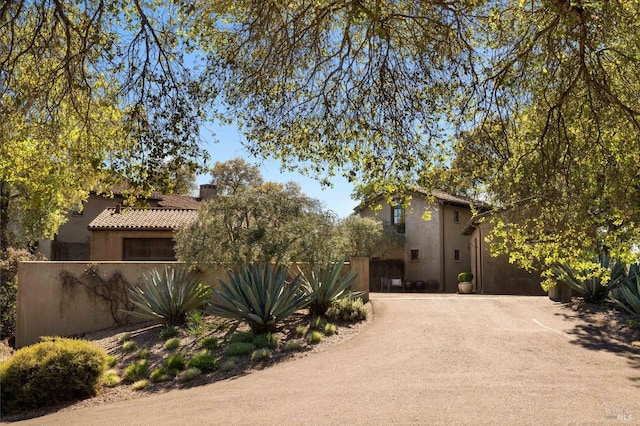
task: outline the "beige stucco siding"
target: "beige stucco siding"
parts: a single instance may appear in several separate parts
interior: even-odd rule
[[[95,261],[115,261],[122,260],[123,256],[123,240],[126,238],[173,238],[173,232],[169,230],[152,231],[148,230],[144,231],[123,231],[117,230],[97,231],[95,230],[91,232],[91,251],[90,260]]]
[[[465,225],[472,216],[469,208],[460,206],[450,205],[440,205],[443,230],[444,251],[443,272],[446,292],[453,292],[457,291],[457,275],[461,272],[471,271],[470,237],[462,234]],[[454,219],[457,211],[457,221]],[[455,258],[457,249],[458,259]]]

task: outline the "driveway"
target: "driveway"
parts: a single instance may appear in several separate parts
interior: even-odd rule
[[[209,385],[102,406],[59,413],[24,422],[28,424],[64,425],[181,425],[185,424],[308,425],[448,424],[535,425],[601,424],[620,425],[640,423],[640,356],[627,348],[590,334],[588,325],[574,315],[572,311],[543,297],[484,296],[480,295],[434,295],[376,294],[371,296],[375,320],[360,333],[328,350],[241,377]]]

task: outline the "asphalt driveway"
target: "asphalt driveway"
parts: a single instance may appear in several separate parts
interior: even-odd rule
[[[181,425],[185,424],[308,425],[446,424],[537,425],[600,424],[619,425],[640,423],[640,354],[590,332],[588,325],[569,310],[543,297],[486,296],[478,295],[422,295],[387,294],[371,296],[375,319],[364,331],[326,351],[224,382],[102,406],[59,413],[23,422],[27,424],[65,425]]]

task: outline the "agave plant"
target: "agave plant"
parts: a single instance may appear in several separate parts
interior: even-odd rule
[[[318,273],[312,270],[310,279],[303,278],[305,292],[309,295],[309,308],[311,312],[316,315],[324,315],[331,305],[333,301],[350,294],[349,290],[357,275],[351,272],[342,275],[343,262],[330,262]]]
[[[609,269],[609,277],[605,280],[596,267],[579,269],[575,269],[565,263],[551,266],[551,269],[557,280],[562,283],[581,294],[585,302],[594,303],[602,303],[612,289],[616,286],[624,272],[624,267],[618,259],[610,269],[610,257],[608,251],[603,250],[598,257],[592,263],[599,265],[599,270],[604,270]]]
[[[256,332],[271,331],[277,322],[281,321],[307,305],[308,297],[301,287],[300,275],[296,276],[291,282],[287,282],[287,268],[282,266],[271,267],[267,262],[264,266],[253,264],[243,267],[240,271],[236,270],[227,273],[227,282],[220,280],[220,290],[214,290],[212,299],[209,303],[209,313],[223,317],[245,321]]]
[[[611,291],[610,296],[611,301],[623,310],[632,315],[637,317],[640,316],[640,264],[632,264],[629,268],[629,272],[625,274],[619,281],[617,286]]]
[[[136,309],[128,312],[133,316],[143,319],[171,325],[184,323],[188,312],[204,306],[209,298],[211,293],[210,288],[202,284],[197,276],[188,272],[185,268],[173,268],[169,266],[165,266],[163,271],[153,270],[148,274],[143,274],[143,286],[136,285],[129,290],[130,300]]]

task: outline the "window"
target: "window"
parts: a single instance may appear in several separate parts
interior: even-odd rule
[[[419,250],[415,249],[412,249],[410,252],[410,259],[413,261],[419,260]]]
[[[391,221],[392,225],[394,225],[398,233],[405,233],[405,208],[401,205],[400,200],[394,200],[395,202],[392,208],[391,215],[392,213]]]
[[[123,238],[123,260],[129,261],[142,260],[164,260],[171,261],[176,260],[175,249],[174,250],[175,243],[173,239],[169,238]]]
[[[460,251],[459,249],[455,249],[454,252],[454,261],[459,262],[460,260]]]
[[[457,211],[453,211],[453,219],[454,223],[459,223],[459,212]]]

